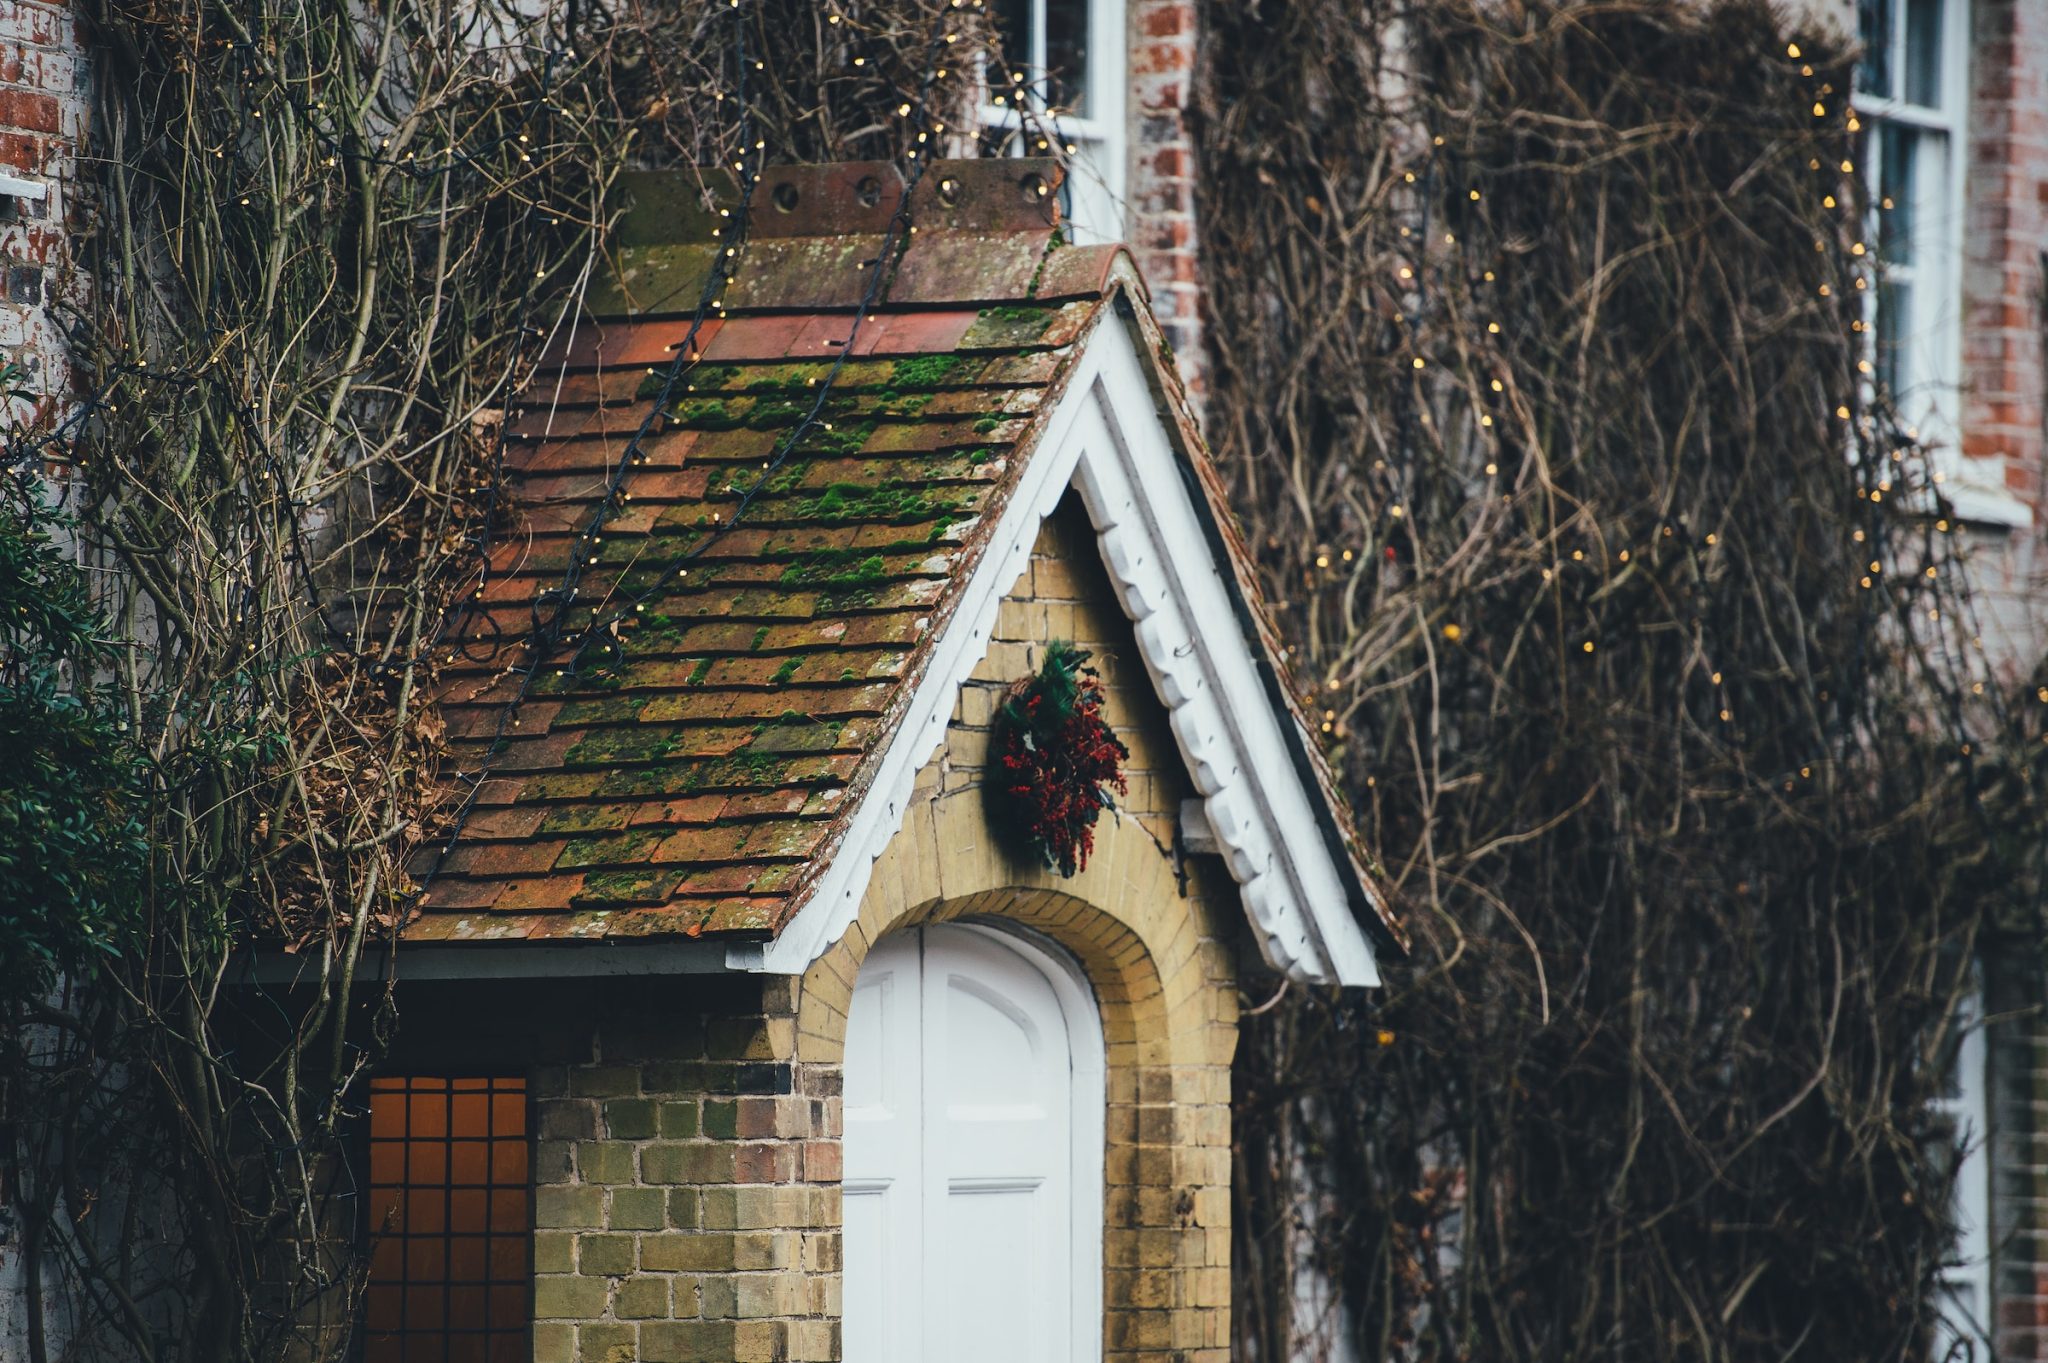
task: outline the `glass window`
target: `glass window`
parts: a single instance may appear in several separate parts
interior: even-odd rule
[[[364,1363],[526,1363],[530,1358],[530,1188],[525,1081],[519,1077],[375,1077],[370,1092],[369,1214],[370,1269],[366,1293]]]
[[[1068,149],[1069,175],[1061,194],[1063,215],[1076,241],[1116,241],[1124,235],[1122,210],[1126,147],[1124,123],[1125,19],[1123,0],[999,0],[993,7],[1003,63],[990,62],[983,72],[988,96],[982,112],[982,151],[988,155],[1048,155],[1055,140]]]
[[[1961,343],[1963,108],[1967,82],[1958,66],[1965,54],[1961,0],[1859,0],[1859,28],[1864,50],[1857,69],[1856,115],[1862,126],[1858,163],[1867,183],[1880,281],[1871,295],[1872,374],[1875,385],[1914,435],[1953,454],[1957,446]]]

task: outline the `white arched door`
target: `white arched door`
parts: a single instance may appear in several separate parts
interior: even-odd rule
[[[985,1363],[1053,1363],[1100,1358],[1104,1084],[1101,1024],[1084,980],[1065,957],[1022,936],[975,925],[948,924],[915,930],[877,942],[860,971],[850,1010],[845,1059],[843,1358],[849,1363],[920,1363],[964,1359]]]

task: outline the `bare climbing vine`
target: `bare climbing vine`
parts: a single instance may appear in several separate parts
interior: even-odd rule
[[[962,125],[977,68],[931,69],[941,19],[973,41],[981,31],[942,0],[701,0],[533,5],[500,0],[399,0],[369,8],[296,0],[92,0],[84,6],[95,46],[92,176],[68,321],[80,392],[57,423],[15,441],[16,475],[53,471],[112,638],[72,650],[101,670],[138,772],[143,902],[119,950],[61,965],[0,1003],[0,1193],[30,1254],[29,1363],[61,1357],[244,1360],[348,1358],[362,1276],[350,1139],[363,1105],[362,1080],[401,1024],[388,983],[391,937],[412,895],[418,855],[453,811],[433,695],[438,644],[486,581],[485,540],[518,527],[497,463],[507,430],[544,397],[527,386],[542,351],[576,326],[582,290],[605,267],[613,177],[625,167],[899,156],[918,144],[903,102]]]
[[[1935,1278],[1952,1236],[1947,1185],[1957,1137],[1928,1106],[1946,1081],[1972,954],[1992,943],[2039,945],[2041,702],[1976,611],[1940,456],[1908,441],[1862,362],[1880,239],[1860,193],[1847,55],[1750,0],[1695,5],[1444,0],[1402,6],[1310,0],[1288,5],[1207,4],[1196,106],[1213,375],[1209,425],[1293,637],[1310,706],[1419,945],[1372,998],[1289,996],[1248,1024],[1239,1056],[1238,1349],[1246,1358],[1856,1360],[1926,1357]]]

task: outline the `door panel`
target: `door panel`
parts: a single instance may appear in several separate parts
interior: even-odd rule
[[[848,1360],[905,1358],[916,1348],[925,1281],[918,1268],[922,1237],[919,1180],[922,1165],[920,944],[915,937],[885,939],[870,952],[857,980],[849,1013],[844,1081],[844,1256],[843,1300],[860,1300],[865,1307],[843,1323],[843,1357]]]
[[[1099,1325],[1081,1329],[1076,1278],[1095,1271],[1100,1219],[1078,1226],[1075,1148],[1099,1147],[1099,1119],[1078,1143],[1074,1126],[1075,1047],[1061,993],[1040,965],[992,930],[945,924],[882,940],[862,968],[849,1015],[845,1064],[846,1099],[844,1357],[848,1363],[912,1363],[969,1358],[997,1363],[1055,1363],[1073,1356],[1074,1341],[1099,1337]],[[1091,1161],[1094,1207],[1100,1204],[1100,1165]]]
[[[945,1199],[942,1234],[951,1252],[942,1261],[946,1277],[940,1353],[925,1355],[1001,1363],[1036,1363],[1046,1357],[1047,1322],[1035,1307],[1046,1294],[1040,1271],[1045,1247],[1039,1243],[1041,1186],[1031,1179],[974,1186],[953,1185]]]

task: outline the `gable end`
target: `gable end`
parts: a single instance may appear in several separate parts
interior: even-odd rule
[[[1070,486],[1081,491],[1107,568],[1225,863],[1239,885],[1260,951],[1274,968],[1309,982],[1372,986],[1380,975],[1359,914],[1384,915],[1384,905],[1342,848],[1326,792],[1301,770],[1299,721],[1275,701],[1242,619],[1241,602],[1206,527],[1200,497],[1153,401],[1154,384],[1130,326],[1106,324],[1121,309],[1101,308],[1055,406],[934,647],[876,775],[794,917],[773,942],[728,947],[730,967],[783,973],[801,973],[853,924],[877,859],[903,824],[915,779],[942,743],[962,685],[987,650],[1001,601],[1024,567],[1039,531]]]

